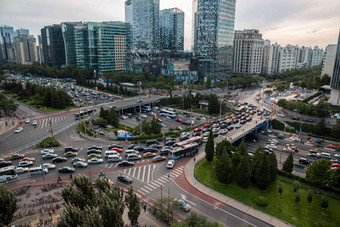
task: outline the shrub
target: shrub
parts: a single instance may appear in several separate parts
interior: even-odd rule
[[[258,196],[255,198],[255,202],[258,206],[265,207],[268,205],[268,201],[267,198],[266,198],[262,196]]]
[[[59,142],[51,137],[48,137],[46,138],[39,143],[36,147],[37,148],[42,148],[57,147],[61,146]]]

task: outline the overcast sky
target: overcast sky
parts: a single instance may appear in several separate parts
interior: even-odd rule
[[[340,27],[340,0],[236,0],[236,8],[235,29],[239,30],[255,28],[260,30],[264,38],[283,45],[287,44],[324,47],[331,43],[336,45]],[[117,20],[124,21],[124,4],[125,0],[0,0],[0,25],[10,25],[16,28],[21,27],[29,29],[31,34],[35,36],[40,35],[40,30],[44,25],[59,24],[65,21],[112,21]],[[192,0],[160,0],[160,9],[177,7],[185,12],[185,49],[190,49],[191,43]]]

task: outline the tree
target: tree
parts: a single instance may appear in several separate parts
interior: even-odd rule
[[[324,194],[321,198],[321,204],[320,204],[322,209],[323,209],[325,213],[327,208],[328,208],[329,204],[328,197],[325,195]]]
[[[247,152],[243,155],[243,156],[242,160],[237,169],[236,175],[237,174],[236,180],[239,186],[243,187],[241,188],[246,188],[249,186],[250,182],[250,175],[249,160],[249,156]]]
[[[259,146],[255,151],[254,155],[251,161],[250,167],[251,175],[251,181],[255,183],[256,185],[256,178],[255,180],[256,173],[258,168],[261,163],[261,159],[262,155],[264,152],[262,146]]]
[[[334,169],[336,170],[332,170],[331,173],[331,179],[329,183],[332,186],[338,189],[340,189],[340,169]]]
[[[220,142],[216,144],[216,157],[219,158],[225,150],[229,155],[232,155],[231,151],[235,150],[234,149],[234,146],[227,140],[225,139]]]
[[[171,224],[171,227],[188,227],[186,226],[193,227],[222,227],[222,225],[217,222],[209,222],[205,216],[198,215],[198,214],[194,212],[190,212],[190,214],[186,217],[184,221],[180,222],[175,222]]]
[[[233,166],[233,169],[236,170],[242,160],[242,155],[238,152],[234,152],[231,157],[232,162]]]
[[[66,204],[60,217],[57,224],[58,227],[79,226],[88,226],[101,227],[102,225],[101,223],[99,214],[97,210],[93,207],[89,207],[87,206],[83,209],[81,209],[81,208],[68,203],[69,204]]]
[[[300,193],[301,192],[297,191],[295,197],[296,208],[297,206],[298,208],[298,204],[300,200]]]
[[[318,135],[325,135],[326,131],[325,119],[323,117],[317,124],[314,129],[314,133]]]
[[[206,145],[205,149],[206,157],[207,161],[209,162],[213,161],[214,153],[214,138],[212,132],[212,130],[210,130],[210,131]]]
[[[289,155],[283,164],[282,170],[286,172],[291,173],[293,172],[294,165],[293,160],[294,162],[293,157],[293,155],[291,151]]]
[[[208,106],[208,110],[209,114],[218,114],[220,111],[220,105],[218,96],[215,94],[210,94],[209,96],[208,103],[209,101]]]
[[[268,164],[270,176],[271,181],[274,181],[276,179],[278,171],[278,167],[277,162],[276,155],[275,153],[271,153],[268,158]]]
[[[283,187],[281,182],[279,182],[279,186],[278,191],[280,194],[280,199],[282,199]]]
[[[12,220],[13,216],[13,215],[17,209],[17,208],[16,204],[17,200],[13,193],[9,190],[8,189],[5,185],[1,184],[0,185],[0,205],[1,203],[0,210],[0,226],[8,225]]]
[[[313,191],[310,189],[308,189],[307,199],[308,205],[309,207],[313,199]]]
[[[247,147],[244,141],[243,140],[237,148],[237,151],[242,155],[243,155],[248,152],[247,149]]]
[[[263,153],[261,162],[256,172],[255,178],[257,186],[261,189],[264,190],[269,186],[270,182],[270,177],[268,165],[267,154],[265,153]]]
[[[218,159],[217,160],[215,166],[215,171],[217,179],[221,182],[227,184],[232,182],[233,178],[233,166],[228,154],[226,153],[228,152],[223,152],[222,156]]]
[[[161,129],[162,127],[154,117],[150,123],[151,132],[154,134],[159,134],[161,133]]]
[[[338,120],[340,119],[336,120],[336,123],[333,127],[331,131],[331,137],[336,138],[338,138],[339,140],[340,136],[340,120]]]
[[[154,217],[158,220],[168,223],[172,220],[173,220],[173,215],[175,210],[177,206],[174,202],[173,198],[164,198],[163,196],[163,199],[157,199],[154,203],[152,209],[152,213]],[[169,217],[170,219],[167,218]]]
[[[298,192],[300,190],[301,186],[299,181],[298,180],[294,180],[293,186],[293,190],[294,192]]]
[[[137,226],[139,216],[141,211],[140,210],[140,202],[138,198],[134,192],[133,191],[132,187],[130,185],[128,193],[125,197],[125,203],[127,208],[129,209],[128,216],[131,223],[131,226]]]
[[[331,163],[332,165],[331,161],[324,159],[320,159],[322,160],[317,160],[313,162],[311,166],[307,169],[306,174],[306,178],[311,181],[314,185],[318,187],[322,187],[326,185],[329,182],[331,174],[330,171]]]

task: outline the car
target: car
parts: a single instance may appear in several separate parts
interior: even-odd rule
[[[167,146],[171,146],[176,143],[176,139],[171,139],[173,140],[169,140],[165,141],[165,145]]]
[[[88,164],[101,164],[105,161],[103,159],[99,158],[92,158],[88,160]]]
[[[33,166],[34,163],[29,161],[22,161],[24,162],[19,162],[18,165],[18,167],[29,167]]]
[[[65,147],[64,153],[65,152],[78,152],[77,148],[73,147]]]
[[[26,155],[18,154],[15,154],[11,155],[9,159],[11,160],[24,158],[25,156]]]
[[[54,153],[54,150],[52,149],[45,149],[41,151],[41,155],[50,154]]]
[[[183,210],[187,212],[189,212],[191,208],[191,207],[188,203],[181,199],[175,198],[174,200],[175,204]]]
[[[43,166],[44,169],[48,169],[51,170],[56,168],[56,165],[49,163],[44,163]]]
[[[0,168],[12,165],[12,162],[10,161],[1,161],[0,164]]]
[[[120,153],[123,152],[123,149],[118,147],[114,147],[110,150],[113,150]]]
[[[299,117],[295,116],[291,117],[292,120],[300,120]]]
[[[67,160],[67,158],[58,156],[52,159],[52,163],[66,162]]]
[[[142,99],[138,99],[137,102],[138,103],[140,103],[144,101]]]
[[[193,132],[192,135],[193,137],[198,136],[202,135],[201,134],[200,132]]]
[[[141,114],[142,119],[143,118],[147,118],[147,115],[143,114]]]
[[[13,132],[17,133],[20,133],[23,129],[24,128],[20,127],[18,128]]]
[[[212,133],[216,133],[220,130],[217,128],[213,128],[212,131]]]
[[[15,173],[19,174],[28,172],[29,170],[29,168],[25,167],[18,167],[15,169]]]
[[[285,115],[281,113],[277,114],[278,117],[285,118]]]
[[[300,158],[299,161],[299,163],[305,165],[310,166],[312,163],[313,162],[305,158]]]
[[[71,161],[71,163],[80,162],[86,162],[86,160],[82,158],[76,157],[77,158],[73,158]]]
[[[188,139],[190,135],[190,133],[188,132],[182,132],[180,135],[180,139],[181,141],[184,140]]]
[[[208,137],[203,137],[202,142],[205,143],[208,141]]]
[[[30,161],[35,162],[35,158],[25,157],[20,160],[21,161]]]
[[[336,168],[340,168],[340,163],[333,163],[331,167]]]
[[[203,130],[200,128],[196,128],[195,127],[194,132],[201,132]]]
[[[42,155],[42,157],[43,160],[52,159],[58,157],[58,155],[53,153],[49,153]]]
[[[97,155],[101,155],[102,150],[101,152],[101,150],[89,150],[88,152],[87,150],[87,155],[93,155],[91,154]]]
[[[27,119],[26,118],[25,123],[30,123],[30,121],[31,120]]]
[[[139,152],[143,152],[145,148],[138,145],[139,146],[135,146],[134,149],[135,150],[137,150]]]
[[[168,169],[172,169],[174,166],[175,162],[176,161],[172,159],[168,161],[167,166]]]
[[[65,167],[59,168],[58,172],[61,173],[74,173],[75,172],[75,168],[67,166],[63,166]]]
[[[204,126],[202,127],[206,128],[210,128],[212,126],[209,124],[204,124]]]
[[[139,146],[136,144],[132,144],[128,146],[128,149],[135,149],[133,148]],[[110,147],[109,148],[110,150]]]
[[[176,119],[175,121],[180,123],[184,121],[181,119]]]
[[[148,152],[157,153],[158,151],[158,149],[153,147],[146,147],[145,149],[144,147],[144,152]]]
[[[340,147],[338,145],[332,144],[328,144],[327,146],[326,144],[326,148],[333,149],[337,149]]]
[[[166,160],[166,157],[164,156],[157,156],[153,158],[152,161],[155,162]]]
[[[109,146],[108,149],[108,150],[112,150],[114,148],[121,148],[122,150],[123,146],[117,144],[113,144]],[[135,144],[131,144],[133,145]],[[130,147],[132,145],[129,146]],[[128,148],[130,149],[132,148],[130,148]]]
[[[226,129],[221,129],[220,132],[221,135],[227,134],[228,132],[228,130]]]
[[[124,160],[120,162],[119,161],[118,166],[122,167],[123,166],[132,166],[135,164],[132,162],[130,162],[126,160]]]
[[[89,146],[88,150],[102,150],[102,147],[95,145],[94,145],[90,147]]]
[[[158,117],[157,121],[160,123],[162,123],[163,122],[161,118],[160,120]]]
[[[119,175],[117,178],[118,181],[128,184],[130,184],[134,181],[126,175]]]
[[[79,168],[84,168],[88,167],[88,163],[79,161],[78,162],[74,162],[73,165],[74,167]]]
[[[157,156],[157,153],[149,152],[147,152],[143,154],[143,158],[148,158]]]
[[[307,154],[307,156],[313,158],[317,158],[317,159],[321,158],[320,153],[311,153]]]
[[[305,118],[303,121],[310,123],[313,123],[313,119],[309,118]]]
[[[231,126],[231,125],[227,127],[228,131],[235,129],[234,128],[234,126]]]
[[[71,157],[79,155],[77,154],[79,153],[68,151],[70,152],[66,152],[64,155],[64,157]]]
[[[241,126],[239,123],[235,125],[235,128],[240,128]]]
[[[153,144],[148,147],[153,148],[159,149],[163,147],[162,145],[158,144]]]
[[[88,159],[97,158],[102,158],[101,154],[91,153],[93,154],[89,154],[88,157]]]
[[[33,126],[37,126],[37,121],[35,119],[32,123]]]

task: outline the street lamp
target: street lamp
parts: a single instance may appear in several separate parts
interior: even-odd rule
[[[139,81],[138,80],[137,85],[139,88],[139,101],[138,99],[139,104],[139,108],[140,116],[139,114],[140,124],[140,136],[142,133],[142,127],[141,112],[141,102],[142,102],[141,98],[140,94],[141,96],[141,81]]]

